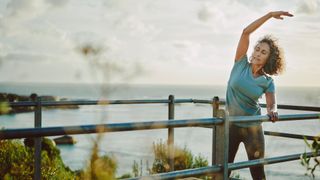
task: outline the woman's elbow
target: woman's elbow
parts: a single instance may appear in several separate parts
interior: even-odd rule
[[[244,28],[242,32],[242,35],[249,35],[250,33],[250,32],[248,28]]]

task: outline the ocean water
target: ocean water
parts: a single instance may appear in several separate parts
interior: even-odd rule
[[[32,93],[36,93],[40,95],[52,95],[74,99],[167,99],[169,94],[174,94],[176,99],[187,98],[210,99],[216,95],[224,99],[226,87],[222,86],[200,86],[150,85],[116,85],[104,87],[100,85],[86,84],[22,84],[2,83],[0,86],[0,92],[6,92],[17,93],[23,95],[28,95]],[[80,125],[103,123],[135,122],[165,120],[168,118],[167,104],[153,104],[145,105],[141,104],[138,105],[81,106],[81,109],[61,110],[43,110],[43,127],[57,126]],[[127,132],[106,133],[99,145],[100,154],[108,154],[115,157],[119,166],[117,172],[119,175],[130,172],[134,160],[142,163],[144,168],[142,173],[146,172],[147,160],[150,166],[153,160],[152,153],[152,143],[167,139],[167,130],[147,130]],[[203,128],[177,128],[175,131],[175,144],[179,146],[186,146],[196,155],[200,154],[208,159],[211,164],[211,146],[212,130]],[[86,166],[87,161],[91,151],[92,143],[97,135],[76,135],[77,144],[59,146],[63,160],[72,169],[80,169]],[[320,87],[277,87],[277,100],[279,104],[320,106]],[[266,157],[272,157],[298,153],[303,153],[307,149],[303,140],[299,140],[277,137],[265,136],[266,150]],[[308,120],[304,121],[296,121],[272,123],[263,123],[264,130],[282,132],[310,135],[319,135],[320,131],[320,120]],[[301,166],[299,161],[294,161],[264,166],[268,179],[292,179],[290,180],[311,179],[304,175],[305,169]],[[175,108],[175,119],[181,119],[202,118],[211,117],[212,113],[211,106],[204,104],[177,104]],[[33,127],[34,113],[23,113],[21,114],[0,116],[0,126],[7,128],[18,128]],[[236,157],[236,162],[247,160],[243,144],[241,145]],[[243,179],[251,179],[250,174],[248,169],[243,169],[236,172]],[[314,112],[283,110],[279,110],[279,114],[306,113],[312,113]],[[316,178],[320,178],[318,170]],[[262,103],[265,98],[261,98]]]

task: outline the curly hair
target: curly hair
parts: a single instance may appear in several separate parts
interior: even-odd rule
[[[278,46],[276,38],[275,40],[271,35],[266,35],[268,36],[265,36],[258,41],[256,45],[261,44],[259,43],[264,43],[268,44],[270,49],[270,53],[266,63],[264,67],[263,68],[264,72],[270,75],[277,75],[283,73],[283,72],[285,68],[285,63],[282,49]]]

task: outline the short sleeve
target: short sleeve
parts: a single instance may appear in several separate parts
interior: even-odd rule
[[[234,68],[238,69],[242,69],[246,66],[249,65],[248,60],[248,58],[246,54],[244,56],[239,59],[240,60],[235,61]]]
[[[272,78],[271,81],[265,91],[265,92],[269,92],[274,93],[275,92],[275,88],[274,81]]]

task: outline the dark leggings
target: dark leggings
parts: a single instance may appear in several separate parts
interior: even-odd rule
[[[229,158],[228,162],[231,163],[233,162],[240,143],[243,142],[247,153],[248,159],[251,160],[257,159],[264,158],[264,137],[262,127],[261,125],[249,127],[243,128],[245,127],[241,127],[234,125],[230,125],[229,138]],[[266,180],[265,176],[264,169],[263,165],[258,165],[260,166],[250,167],[251,177],[252,175],[253,180]],[[230,176],[230,171],[229,174]]]

